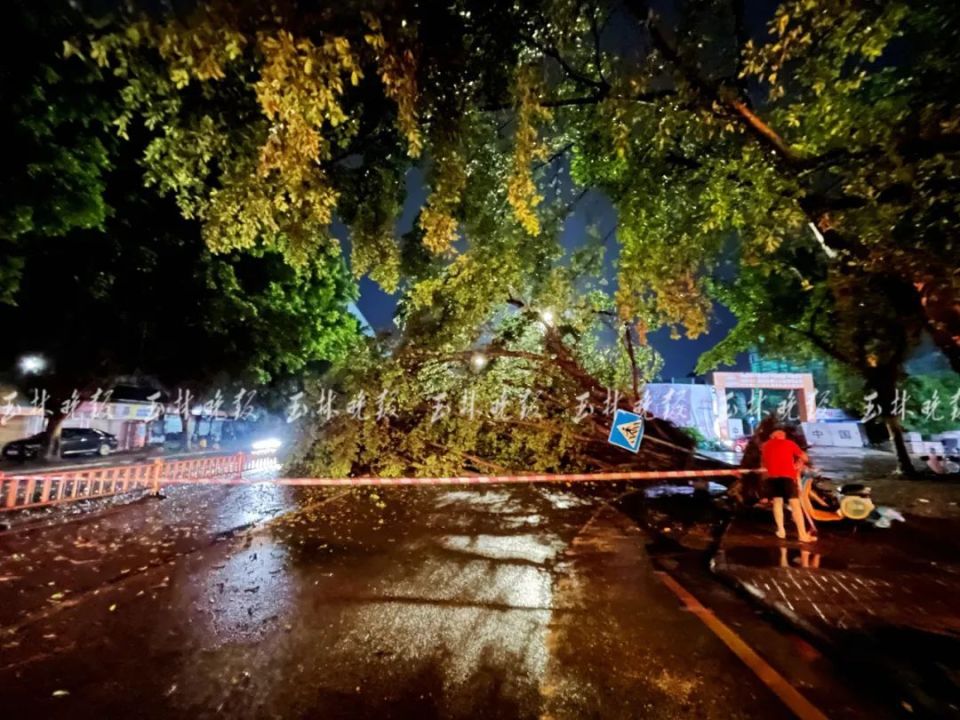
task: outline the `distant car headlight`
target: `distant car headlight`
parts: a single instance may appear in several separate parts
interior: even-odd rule
[[[257,451],[267,451],[279,449],[282,445],[282,441],[277,438],[268,438],[253,442],[251,446],[252,450]]]

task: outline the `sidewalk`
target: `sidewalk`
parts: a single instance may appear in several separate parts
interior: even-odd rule
[[[877,693],[890,694],[906,712],[930,713],[940,717],[960,715],[960,521],[907,515],[907,521],[886,530],[837,523],[820,525],[820,541],[808,547],[774,538],[770,513],[757,512],[735,518],[726,530],[711,563],[713,571],[752,596],[763,607],[854,663],[868,676],[876,678]]]

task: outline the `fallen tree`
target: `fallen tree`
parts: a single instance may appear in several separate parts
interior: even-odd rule
[[[681,469],[691,462],[694,441],[687,433],[668,422],[647,415],[645,439],[636,455],[606,442],[615,409],[638,409],[645,381],[659,368],[660,358],[648,347],[636,347],[632,328],[617,318],[603,293],[587,294],[588,299],[576,302],[571,268],[557,265],[528,300],[515,295],[489,305],[489,318],[459,343],[450,342],[449,318],[441,307],[416,311],[405,317],[399,337],[372,341],[365,351],[307,386],[302,400],[311,415],[302,425],[301,449],[295,463],[297,472],[313,475],[423,476],[535,472],[616,471],[631,469]]]

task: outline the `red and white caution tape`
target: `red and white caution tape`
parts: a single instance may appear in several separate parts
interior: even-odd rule
[[[416,477],[376,477],[336,478],[330,477],[308,478],[246,478],[235,475],[198,478],[187,478],[183,477],[167,478],[162,477],[145,482],[162,485],[179,484],[244,485],[265,484],[296,486],[394,486],[504,484],[513,483],[557,483],[623,481],[644,481],[720,477],[735,477],[747,472],[756,472],[756,470],[726,469],[707,470],[657,471],[636,471],[597,473],[502,475],[490,476]],[[21,476],[6,476],[6,479],[32,479],[54,480],[77,479],[53,475],[25,475]]]

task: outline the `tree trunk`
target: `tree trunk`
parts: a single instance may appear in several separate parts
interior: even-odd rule
[[[877,393],[877,403],[880,410],[881,417],[887,429],[896,454],[900,471],[906,478],[914,478],[917,474],[905,443],[900,417],[896,413],[897,381],[900,374],[896,367],[881,367],[874,370],[868,378],[868,386],[872,387]]]
[[[60,458],[62,429],[66,416],[60,409],[56,409],[47,422],[46,430],[47,434],[46,441],[43,450],[43,459],[47,461],[55,460]]]
[[[884,421],[891,439],[897,458],[899,467],[902,473],[905,477],[912,478],[917,475],[905,443],[903,430],[898,416],[894,415],[885,417]]]
[[[181,410],[179,414],[180,416],[183,434],[184,437],[183,450],[192,450],[192,442],[191,438],[192,428],[192,416],[189,408],[185,410]]]

